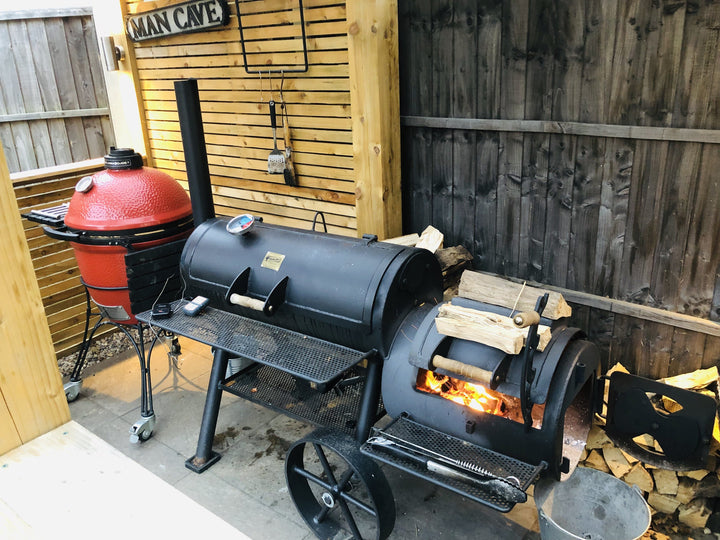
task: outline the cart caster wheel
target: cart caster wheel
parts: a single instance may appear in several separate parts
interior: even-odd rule
[[[64,390],[66,397],[67,402],[70,403],[74,401],[78,398],[79,394],[82,384],[82,379],[77,381],[70,381],[64,384]]]
[[[383,540],[389,536],[395,524],[395,504],[389,484],[378,465],[360,452],[357,442],[350,437],[328,429],[320,429],[293,444],[287,454],[285,464],[286,479],[289,492],[297,509],[306,523],[319,538],[333,538],[339,531],[348,531],[355,540]]]
[[[147,417],[143,417],[130,428],[130,442],[134,444],[147,441],[152,436],[156,420],[154,413],[153,415]]]

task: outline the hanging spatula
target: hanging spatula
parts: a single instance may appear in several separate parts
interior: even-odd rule
[[[274,100],[269,100],[269,107],[272,131],[273,135],[274,148],[268,158],[268,174],[283,174],[285,169],[285,155],[278,149],[276,131],[277,127],[276,122],[276,110]]]

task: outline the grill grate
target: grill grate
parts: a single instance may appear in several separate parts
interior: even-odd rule
[[[362,360],[366,355],[358,351],[299,333],[216,309],[208,308],[199,316],[191,317],[182,314],[182,307],[186,301],[181,300],[173,303],[173,314],[170,318],[155,320],[148,311],[136,316],[139,320],[166,330],[226,351],[233,355],[271,366],[287,373],[318,384],[326,384]]]
[[[438,453],[454,460],[469,462],[500,478],[513,476],[520,481],[520,487],[524,491],[534,482],[545,467],[544,463],[538,466],[532,465],[464,441],[418,423],[402,415],[383,429],[373,428],[372,436],[382,436],[387,435],[392,438],[400,439],[426,449],[432,453]],[[447,477],[427,470],[416,462],[384,451],[380,448],[366,443],[361,447],[361,451],[368,456],[425,479],[502,512],[506,512],[512,509],[515,503],[507,500],[496,493],[482,486]]]
[[[342,382],[337,386],[343,390],[332,390],[323,394],[312,389],[307,382],[301,381],[289,374],[266,366],[256,364],[234,375],[222,383],[223,389],[240,397],[285,414],[317,425],[336,428],[351,435],[354,433],[359,413],[364,385],[360,383],[343,386]]]

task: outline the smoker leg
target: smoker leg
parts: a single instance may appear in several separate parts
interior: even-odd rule
[[[357,425],[356,438],[359,443],[363,443],[367,440],[371,428],[374,423],[379,403],[381,380],[382,373],[380,360],[377,354],[373,354],[368,360],[367,375],[362,399],[360,412]]]
[[[185,466],[197,473],[201,473],[220,459],[220,455],[212,450],[212,444],[215,432],[222,394],[220,384],[226,371],[229,357],[228,352],[220,349],[215,349],[213,363],[201,425],[196,454],[185,462]]]

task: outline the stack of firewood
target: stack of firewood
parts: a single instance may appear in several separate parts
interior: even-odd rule
[[[658,512],[676,517],[679,522],[693,528],[704,528],[715,506],[715,499],[720,497],[720,447],[718,422],[716,418],[713,443],[706,469],[690,471],[677,471],[657,468],[649,464],[641,462],[615,446],[605,433],[600,424],[594,425],[591,430],[579,465],[600,470],[613,475],[631,485],[636,485],[643,493],[653,513]],[[689,374],[662,380],[662,382],[708,394],[717,399],[718,369],[714,367]],[[657,444],[650,436],[642,436],[634,441],[650,448]],[[668,400],[664,404],[668,412],[672,412],[674,402]],[[625,370],[619,364],[611,370]]]

